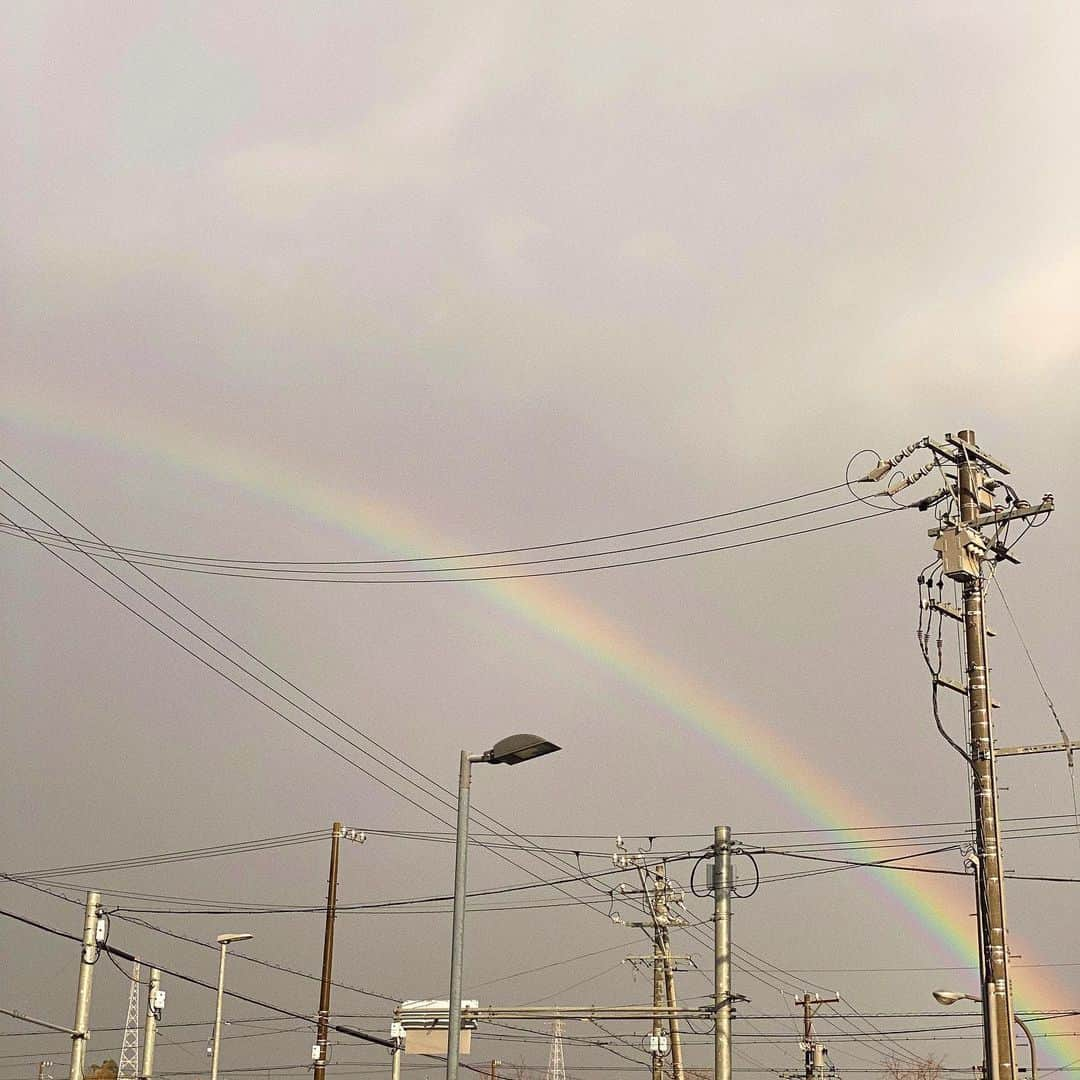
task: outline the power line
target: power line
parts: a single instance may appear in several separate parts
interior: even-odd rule
[[[369,568],[360,572],[375,575],[389,575],[421,572],[430,574],[513,568],[598,558],[678,545],[765,527],[849,506],[857,500],[848,500],[722,530],[694,534],[690,536],[604,550],[523,560],[471,564],[463,566],[408,567],[403,569]],[[251,571],[257,575],[286,580],[296,574],[311,573],[310,569],[294,570],[283,567],[271,570],[256,564],[210,564],[204,563],[190,564],[158,558],[150,559],[120,554],[121,549],[100,543],[96,545],[98,557],[162,569],[211,574],[217,571]],[[56,546],[67,545],[64,549],[84,551],[84,547],[77,538],[56,536],[43,541]],[[317,571],[332,581],[343,575],[355,575],[358,571],[328,569]],[[44,530],[34,530],[40,540]],[[106,554],[102,548],[109,549],[114,553]],[[13,532],[8,526],[2,531]]]
[[[154,622],[54,550],[42,545],[52,555],[146,624],[160,633],[187,653],[311,739],[447,827],[448,821],[372,773],[275,707]],[[394,753],[285,677],[184,602],[167,588],[140,568],[127,563],[129,567],[187,612],[280,681],[391,759],[422,778],[431,787],[446,796],[452,794],[447,789]],[[440,795],[431,792],[362,748],[246,668],[237,661],[212,645],[183,622],[144,595],[134,586],[87,553],[83,553],[89,560],[197,640],[204,644],[248,676],[330,732],[427,796],[447,807],[454,805]],[[101,537],[11,466],[0,461],[27,486],[99,542],[104,543]],[[476,809],[477,816],[484,818],[507,837],[524,838],[486,812]],[[553,869],[559,864],[568,865],[565,859],[552,859],[528,847],[523,850]],[[0,488],[43,524],[52,527],[50,523],[5,489]],[[568,897],[594,910],[597,903],[563,890]],[[495,851],[496,856],[539,878],[536,874],[501,852]]]
[[[236,991],[225,989],[224,995],[272,1012],[314,1024],[314,1018],[287,1008],[246,995]],[[1,908],[0,915],[58,937],[77,942],[82,942],[80,937],[30,918]],[[167,967],[158,961],[142,960],[151,964],[165,974],[211,991],[218,992],[216,985],[179,971]],[[106,942],[97,947],[102,951],[129,961],[135,961],[135,956]]]
[[[136,868],[234,855],[316,842],[325,839],[327,832],[323,829],[196,848],[186,849],[120,859],[13,872],[12,876],[22,878],[42,878],[65,874],[95,873],[107,870]]]
[[[146,920],[117,913],[113,913],[113,917],[170,938],[183,941],[211,951],[216,951],[214,945],[196,938],[160,927]],[[234,949],[230,955],[249,963],[307,979],[316,982],[320,981],[320,976],[250,955],[242,951]],[[339,988],[396,1004],[402,999],[398,996],[385,994],[334,980],[333,985]],[[27,882],[17,882],[37,891],[76,906],[81,906],[79,901],[57,893],[38,884]],[[41,929],[49,929],[41,925]]]
[[[376,775],[281,711],[190,647],[181,642],[177,637],[140,612],[96,580],[52,549],[45,547],[48,552],[106,595],[118,603],[142,622],[158,632],[194,659],[218,674],[246,695],[278,716],[295,729],[308,737],[388,790],[393,792],[418,809],[445,825],[450,825],[447,820]],[[429,791],[396,769],[375,757],[352,740],[333,728],[260,677],[252,673],[142,593],[133,585],[96,560],[93,556],[85,555],[91,561],[193,637],[233,665],[250,678],[298,710],[326,730],[376,763],[407,782],[423,794],[448,807],[453,806],[446,799]],[[444,788],[388,750],[337,714],[327,708],[250,653],[222,631],[182,602],[171,592],[140,569],[132,568],[232,644],[320,708],[393,759],[400,762],[411,771],[423,777],[431,786],[445,792]],[[529,873],[534,873],[501,852],[495,851],[496,856]],[[579,897],[579,901],[589,907],[593,902]],[[527,852],[544,861],[549,861],[534,852]],[[0,490],[14,498],[6,489],[0,486]],[[496,820],[485,813],[482,815],[492,821]],[[29,510],[20,500],[14,500]],[[33,515],[43,521],[39,514]]]
[[[898,866],[898,860],[925,856],[955,849],[951,846],[892,858],[866,862],[812,855],[807,853],[768,849],[754,849],[754,854],[770,854],[789,858],[808,860],[848,867],[860,867],[949,876],[970,876],[966,871],[937,867]],[[1004,876],[1009,880],[1057,883],[1080,884],[1080,878],[1044,875],[1028,875],[1008,873]]]
[[[436,568],[447,575],[442,577],[392,577],[328,576],[330,572],[286,574],[276,571],[257,570],[253,571],[201,568],[128,558],[122,555],[101,556],[108,559],[118,559],[131,567],[142,566],[237,579],[262,580],[286,580],[303,583],[372,584],[428,584],[458,582],[487,582],[561,576],[662,563],[759,545],[811,534],[898,512],[908,508],[896,507],[845,518],[819,525],[758,538],[686,551],[592,565],[546,569],[507,574],[475,574],[482,566]],[[569,556],[565,559],[539,560],[517,563],[491,564],[490,568],[517,567],[582,558],[603,557],[598,554]],[[366,572],[392,574],[436,571],[418,568],[411,570]],[[668,541],[661,545],[645,545],[623,549],[628,552],[654,546],[663,546],[684,541]],[[51,549],[56,546],[26,533],[27,538]],[[92,553],[76,546],[65,550],[78,551],[88,558],[95,559]],[[24,527],[7,517],[9,525],[25,533]],[[771,524],[803,515],[791,515],[765,524]],[[466,573],[472,576],[453,576]]]
[[[559,879],[535,881],[472,891],[467,894],[470,899],[491,896],[500,896],[594,880],[632,872],[633,868],[616,867],[590,873],[584,873]],[[254,906],[249,907],[198,909],[167,909],[163,908],[145,909],[122,907],[116,911],[134,914],[148,913],[157,914],[205,915],[240,914],[288,914],[321,912],[326,909],[317,906],[273,907]],[[338,914],[414,906],[453,900],[453,893],[439,895],[337,905]],[[29,884],[16,875],[0,874],[0,878],[16,882]],[[688,855],[664,861],[681,861],[694,857]]]
[[[100,540],[90,542],[63,534],[30,529],[30,533],[50,539],[57,537],[73,545],[96,547],[109,552],[181,562],[251,566],[359,566],[463,560],[576,546],[691,526],[765,509],[835,491],[847,485],[840,483],[782,498],[719,513],[643,528],[603,534],[557,542],[443,555],[428,555],[366,560],[272,560],[188,555],[109,544]]]

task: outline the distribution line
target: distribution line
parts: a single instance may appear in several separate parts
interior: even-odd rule
[[[898,856],[883,860],[863,862],[774,849],[754,849],[754,854],[766,854],[853,867],[862,867],[895,871],[953,876],[970,876],[966,871],[937,867],[920,867],[899,865],[897,860],[946,851],[955,850],[955,845],[920,853],[916,855]],[[1045,875],[1032,875],[1008,873],[1004,876],[1009,880],[1054,883],[1080,884],[1080,878]]]
[[[184,602],[170,590],[140,568],[131,566],[134,571],[196,619],[291,689],[391,759],[418,776],[443,796],[433,794],[389,765],[375,757],[370,751],[365,751],[339,732],[333,732],[336,736],[368,756],[382,767],[405,780],[428,797],[452,809],[452,792],[412,765],[319,701],[277,671]],[[442,824],[451,827],[450,822],[382,780],[314,734],[310,732],[217,667],[197,652],[180,642],[169,632],[139,612],[79,568],[51,549],[44,549],[97,588],[115,600],[146,624],[160,633],[194,658],[219,674],[254,700],[285,720],[291,725],[363,773],[397,794]],[[199,641],[205,640],[179,619],[165,611],[128,582],[92,557],[87,555],[92,562]],[[0,461],[15,475],[43,499],[100,542],[104,542],[96,533],[11,466]],[[282,700],[288,702],[328,730],[333,730],[305,709],[249,671],[231,657],[210,645],[217,654],[222,656],[250,678],[265,686]],[[520,840],[525,839],[485,811],[475,808],[474,812],[508,837],[513,836]],[[552,868],[556,868],[557,863],[543,855],[529,851],[536,859]],[[51,529],[51,524],[16,498],[18,504]],[[495,852],[497,856],[521,869],[526,869],[503,853]],[[583,898],[579,901],[587,907],[595,907],[595,903]],[[526,870],[538,879],[538,874]],[[568,897],[575,895],[566,891]]]
[[[145,920],[116,913],[113,917],[170,938],[183,941],[211,951],[216,952],[215,946],[199,939],[160,927]],[[321,976],[306,972],[253,956],[238,950],[234,950],[230,955],[256,965],[318,982]],[[334,980],[332,986],[396,1004],[402,1000],[400,996],[385,994]],[[19,882],[37,891],[46,893],[56,899],[81,907],[82,903],[78,900],[58,894],[37,884],[26,882]]]
[[[693,534],[689,536],[590,552],[582,552],[522,560],[444,566],[393,568],[366,568],[362,571],[333,569],[313,571],[309,569],[296,570],[283,567],[272,569],[254,564],[194,564],[126,555],[114,547],[111,554],[85,547],[74,538],[57,535],[54,540],[43,539],[39,530],[27,538],[69,551],[92,554],[107,560],[117,560],[133,565],[191,573],[231,577],[250,577],[269,580],[313,580],[305,575],[316,573],[328,581],[343,580],[358,574],[377,575],[396,575],[413,573],[446,574],[495,569],[508,569],[601,558],[681,545],[766,527],[849,506],[859,500],[846,500],[825,506],[725,529]],[[4,526],[2,530],[12,534],[12,528]]]
[[[316,1018],[305,1014],[231,990],[224,989],[224,995],[280,1015],[314,1024]],[[0,915],[57,937],[81,943],[81,937],[48,925],[26,916],[0,908]],[[217,993],[218,987],[214,984],[168,967],[157,961],[141,957],[142,962],[157,968],[163,973],[180,980]],[[107,943],[97,946],[102,951],[125,960],[134,961],[136,956]]]
[[[454,576],[418,578],[414,577],[332,577],[308,573],[284,577],[273,572],[255,572],[171,567],[186,572],[237,579],[260,580],[288,580],[300,583],[329,583],[361,585],[436,584],[467,582],[485,582],[555,577],[664,563],[750,547],[817,533],[899,512],[908,508],[897,507],[845,518],[819,525],[736,542],[686,551],[583,566],[567,567],[506,574],[471,574],[467,576]],[[142,563],[121,556],[119,560],[131,567],[146,565],[169,569],[165,564]],[[24,527],[7,517],[8,524],[23,532]],[[88,551],[71,548],[90,559],[96,558]],[[456,572],[465,573],[480,567],[458,567]],[[51,550],[52,546],[34,537],[27,537]],[[5,494],[11,494],[1,487]]]
[[[314,741],[386,789],[396,794],[415,807],[445,825],[450,825],[447,820],[376,775],[307,729],[227,673],[223,671],[196,651],[182,642],[171,633],[137,610],[121,598],[52,549],[45,547],[48,553],[59,560],[92,585],[118,603],[142,622],[158,632],[194,659],[223,677],[227,681],[253,700],[262,705],[294,728]],[[86,556],[92,562],[133,592],[155,609],[237,668],[249,677],[300,711],[329,732],[359,752],[367,755],[372,761],[398,776],[427,796],[433,798],[447,806],[451,805],[444,799],[426,790],[414,781],[397,770],[376,758],[346,736],[337,731],[302,706],[298,705],[258,676],[254,675],[232,658],[220,650],[153,601],[148,598],[128,582],[90,556]],[[496,856],[539,878],[538,874],[533,873],[500,851],[494,851]],[[188,610],[192,610],[181,602],[170,592],[136,567],[135,569],[141,574]],[[376,746],[380,745],[346,722],[342,721],[352,730],[357,732]],[[576,898],[580,903],[591,907],[597,903],[584,898]],[[549,861],[527,849],[522,849],[528,854],[533,854],[542,861]],[[425,775],[403,762],[408,768],[422,776]],[[383,751],[397,760],[402,760],[386,750]],[[327,709],[327,713],[340,720],[341,718]],[[203,623],[207,621],[193,612]],[[310,700],[315,701],[308,694],[303,695]],[[1,485],[0,490],[10,495]],[[279,675],[289,686],[293,685]],[[574,898],[574,894],[567,893],[568,897]],[[435,782],[425,777],[435,786]],[[483,815],[491,820],[490,815]],[[41,520],[40,515],[34,514]],[[7,517],[1,513],[0,517]]]
[[[535,881],[471,891],[467,895],[470,899],[482,897],[507,895],[587,881],[635,872],[634,867],[613,867],[608,869],[550,880]],[[324,912],[325,907],[316,906],[293,906],[267,909],[262,907],[223,909],[143,909],[123,907],[117,911],[131,913],[178,914],[191,915],[252,914],[284,914]],[[336,909],[339,914],[363,911],[402,907],[448,901],[453,899],[453,893],[430,896],[347,904],[339,904]],[[21,884],[33,884],[19,875],[0,874],[0,878]],[[664,858],[663,862],[677,862],[697,858],[696,854],[688,854],[674,859]],[[659,859],[647,865],[660,865]]]
[[[64,541],[113,553],[183,562],[240,566],[368,566],[472,559],[583,545],[696,525],[769,508],[835,491],[848,485],[841,483],[741,508],[660,525],[557,542],[444,555],[433,555],[361,560],[271,560],[188,555],[109,544],[101,540],[88,541],[61,533],[30,529],[30,533],[51,540],[58,538]],[[0,462],[14,472],[6,462]]]
[[[106,595],[115,600],[147,625],[156,630],[201,663],[216,672],[247,695],[283,719],[297,730],[307,735],[313,740],[385,787],[404,798],[419,809],[433,817],[442,824],[449,827],[449,822],[428,808],[421,805],[380,778],[376,777],[346,755],[330,745],[257,695],[230,675],[222,671],[195,650],[183,644],[175,636],[141,613],[89,575],[52,549],[42,545],[48,552]],[[412,772],[420,776],[433,787],[449,796],[451,793],[444,787],[409,764],[365,733],[319,702],[307,692],[302,690],[253,654],[193,609],[163,585],[140,568],[132,566],[133,570],[197,619],[277,678],[299,693],[306,699],[342,724],[392,759],[400,763]],[[127,581],[102,564],[92,556],[87,554],[86,558],[119,582],[191,635],[201,641],[206,641],[183,622],[163,609],[143,594]],[[105,542],[77,518],[58,504],[28,479],[8,465],[9,469],[42,498],[99,541]],[[254,675],[232,658],[227,656],[214,646],[208,646],[222,656],[244,673],[269,689],[284,701],[287,701],[306,715],[313,715],[258,677]],[[509,836],[525,839],[485,812],[477,810],[477,814],[482,817]],[[539,853],[526,849],[525,853],[530,855],[554,869],[558,862],[568,866],[566,859],[553,860]],[[575,898],[586,907],[596,911],[598,902],[581,897],[562,889],[569,898]],[[528,870],[505,854],[495,851],[497,856],[538,878],[540,875]],[[410,779],[402,777],[414,787],[445,805],[449,805],[446,801],[426,790]],[[53,526],[19,499],[14,500],[43,524],[51,527]],[[373,760],[396,775],[401,776],[400,772],[366,752]],[[365,753],[350,740],[339,732],[333,732],[337,737]],[[325,723],[313,717],[322,726],[332,731]],[[5,489],[0,488],[13,498]],[[598,886],[591,886],[595,891]]]

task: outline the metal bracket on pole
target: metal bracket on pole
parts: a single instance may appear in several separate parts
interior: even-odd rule
[[[1051,494],[1046,494],[1039,506],[1021,506],[999,510],[979,515],[966,524],[979,528],[1053,512],[1055,508],[1054,499]],[[952,526],[945,525],[929,529],[926,534],[931,538],[936,537]]]
[[[973,442],[965,441],[948,432],[945,437],[946,441],[956,449],[956,457],[962,460],[972,458],[1004,475],[1010,475],[1010,470],[1006,465],[986,452],[975,446]]]
[[[1068,755],[1070,768],[1073,763],[1073,755],[1077,745],[1073,740],[1068,740],[1058,743],[1032,744],[995,749],[995,755],[999,757],[1047,753],[1054,752],[1064,752]]]
[[[0,1008],[0,1013],[21,1021],[69,1035],[73,1036],[80,1034],[73,1029],[47,1021],[41,1020],[15,1010]]]

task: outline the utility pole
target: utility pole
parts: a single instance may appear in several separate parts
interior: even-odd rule
[[[334,933],[337,899],[337,884],[340,841],[343,834],[342,822],[334,822],[332,826],[325,927],[317,1027],[317,1036],[313,1054],[315,1058],[314,1069],[314,1080],[325,1080],[326,1065],[328,1056],[328,1037]]]
[[[928,590],[921,606],[940,618],[950,618],[963,624],[965,681],[960,684],[940,674],[941,636],[939,625],[937,662],[929,653],[929,628],[920,627],[920,645],[933,679],[934,715],[939,732],[966,761],[971,770],[975,809],[976,841],[973,859],[978,904],[986,1080],[1017,1080],[1003,869],[997,795],[996,757],[1007,755],[1067,751],[1071,765],[1074,745],[1061,728],[1063,743],[996,749],[990,712],[995,706],[989,690],[984,601],[986,567],[1017,560],[1010,552],[1008,528],[1015,521],[1049,516],[1055,507],[1052,495],[1044,495],[1039,506],[1022,499],[1008,483],[989,475],[1009,476],[1007,466],[977,446],[974,430],[966,429],[941,441],[925,437],[872,468],[858,483],[879,483],[904,459],[921,450],[930,450],[932,461],[908,474],[894,473],[883,493],[896,502],[895,495],[927,475],[939,474],[945,486],[908,506],[924,511],[944,503],[938,526],[928,530],[940,563],[918,582]],[[937,705],[937,691],[943,687],[966,697],[969,740],[967,750],[944,729]],[[931,594],[931,582],[940,572],[939,591],[946,577],[962,585],[961,611]],[[994,501],[999,489],[1005,492],[1004,503]]]
[[[731,858],[731,831],[729,826],[714,826],[713,865],[714,917],[714,994],[715,1016],[714,1051],[714,1080],[731,1080],[731,1016],[732,1010],[731,987],[731,892],[733,884]]]
[[[161,971],[156,968],[151,968],[149,977],[147,1006],[141,1067],[138,1075],[140,1080],[151,1080],[153,1074],[154,1056],[156,1044],[157,1026],[161,1019],[164,1007],[165,993],[160,988]]]
[[[986,650],[986,631],[983,606],[984,588],[980,562],[975,572],[962,577],[967,694],[976,824],[976,847],[980,871],[976,876],[985,918],[984,942],[985,952],[984,1017],[992,1053],[990,1080],[1014,1080],[1016,1074],[1011,981],[1008,970],[1007,927],[997,795],[997,785]],[[959,432],[958,489],[960,528],[976,528],[980,513],[990,502],[990,493],[985,485],[986,471],[971,452],[975,447],[975,433],[969,429]]]
[[[669,918],[668,903],[669,885],[667,880],[665,867],[662,863],[655,871],[654,909],[656,918],[656,943],[660,952],[667,1005],[673,1010],[677,1008],[673,961],[671,956],[670,937],[668,929]],[[669,1018],[669,1034],[672,1059],[672,1070],[673,1080],[684,1080],[681,1036],[677,1017],[673,1011]]]
[[[663,965],[659,929],[654,927],[653,936],[653,968],[652,1001],[655,1012],[653,1017],[650,1043],[651,1063],[651,1080],[663,1080],[663,1059],[665,1051],[661,1017],[658,1010],[662,1004],[664,988],[663,977]]]
[[[942,603],[930,605],[942,615],[964,622],[965,683],[959,687],[938,676],[935,683],[966,695],[969,730],[969,762],[972,774],[976,824],[975,877],[980,926],[983,1017],[987,1080],[1016,1080],[1017,1073],[999,813],[994,738],[986,642],[988,634],[984,616],[984,567],[988,562],[1017,561],[997,538],[1002,526],[1014,520],[1030,518],[1053,511],[1053,496],[1045,496],[1038,507],[1020,500],[1008,485],[989,478],[989,470],[1008,476],[1009,469],[977,446],[973,430],[962,430],[956,437],[946,436],[946,445],[931,444],[929,448],[956,468],[956,494],[959,522],[944,519],[940,528],[931,530],[944,575],[961,584],[963,603],[960,613]],[[1002,755],[1065,750],[1072,756],[1072,743],[1066,738],[1063,743],[1001,750]],[[1010,496],[1004,508],[994,506],[994,492],[1003,485]],[[998,532],[989,541],[981,530],[996,525]]]
[[[82,1080],[85,1068],[86,1047],[89,1034],[89,1020],[94,966],[100,956],[98,930],[101,920],[99,892],[89,891],[86,898],[84,925],[80,963],[69,1075],[69,1080]]]
[[[826,1075],[826,1066],[825,1061],[827,1053],[824,1047],[815,1041],[813,1033],[813,1017],[822,1004],[837,1003],[841,1000],[838,996],[826,998],[806,993],[800,998],[795,1001],[803,1006],[804,1036],[803,1042],[804,1056],[804,1080],[823,1080]]]
[[[390,1027],[391,1045],[391,1080],[400,1080],[402,1059],[406,1040],[406,1030],[400,1019],[399,1011],[395,1009],[394,1018]]]
[[[671,952],[670,927],[686,925],[683,918],[670,912],[671,901],[681,902],[681,892],[677,895],[666,875],[666,866],[662,863],[649,867],[641,853],[630,855],[619,836],[613,856],[614,865],[621,868],[636,867],[641,881],[641,895],[648,921],[626,921],[614,915],[615,922],[649,931],[653,945],[652,956],[628,957],[629,962],[644,964],[651,960],[653,979],[652,1024],[649,1046],[652,1080],[662,1080],[663,1058],[671,1048],[673,1080],[684,1080],[684,1071],[678,1006],[675,986],[676,960],[691,960],[687,956],[674,957]],[[668,1037],[663,1034],[663,1020],[668,1019]],[[667,1007],[662,1004],[666,995]]]

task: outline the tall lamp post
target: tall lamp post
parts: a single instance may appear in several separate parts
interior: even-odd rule
[[[218,1076],[219,1053],[220,1047],[220,1035],[222,1020],[222,1008],[227,947],[232,943],[251,939],[254,935],[247,933],[220,934],[216,939],[220,947],[219,975],[218,980],[215,1018],[213,1036],[211,1067],[211,1080],[217,1080]]]
[[[1033,1034],[1026,1022],[1014,1013],[1013,1018],[1015,1022],[1023,1031],[1029,1044],[1030,1062],[1030,1080],[1037,1080],[1037,1065],[1036,1048]],[[944,1006],[950,1006],[961,1000],[966,1000],[982,1004],[982,998],[962,992],[935,990],[932,995],[938,1003]]]
[[[446,1080],[458,1080],[459,1066],[459,1044],[461,1029],[461,988],[465,913],[469,802],[471,783],[471,765],[478,763],[515,765],[558,751],[561,747],[534,734],[517,734],[502,739],[486,752],[472,755],[463,750],[460,756],[459,784],[456,829],[454,891],[447,1047]]]

